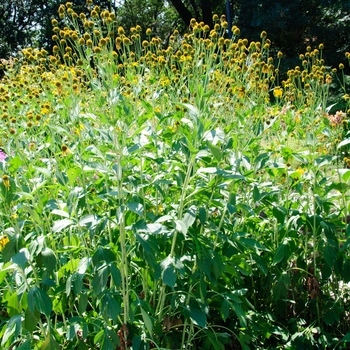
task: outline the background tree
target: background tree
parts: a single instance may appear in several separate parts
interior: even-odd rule
[[[324,56],[327,64],[337,66],[344,58],[344,53],[350,48],[350,44],[347,38],[347,33],[350,28],[350,3],[346,0],[266,0],[251,0],[248,2],[241,0],[237,0],[234,6],[238,9],[237,18],[237,24],[241,30],[241,35],[251,40],[257,40],[262,30],[267,31],[268,35],[272,42],[272,47],[276,50],[280,50],[284,53],[285,57],[284,63],[285,69],[294,67],[297,62],[300,53],[304,53],[307,46],[317,48],[320,43],[325,43]]]

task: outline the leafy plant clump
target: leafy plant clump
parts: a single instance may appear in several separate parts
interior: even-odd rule
[[[0,204],[1,231],[0,278],[1,347],[15,349],[244,349],[345,348],[350,338],[347,306],[350,291],[349,166],[349,96],[346,91],[346,76],[341,76],[343,100],[329,105],[329,87],[338,76],[336,71],[328,71],[322,58],[322,45],[317,49],[307,48],[299,66],[289,71],[287,80],[280,82],[278,66],[283,55],[270,56],[270,42],[263,31],[259,43],[239,38],[239,29],[234,26],[232,40],[224,37],[228,25],[224,17],[214,16],[215,29],[192,20],[190,33],[182,37],[175,31],[167,47],[147,29],[115,27],[115,14],[93,6],[89,0],[90,16],[76,14],[70,2],[59,7],[59,20],[52,20],[55,44],[52,55],[43,50],[25,48],[21,57],[5,63],[5,75],[0,82],[1,101]]]

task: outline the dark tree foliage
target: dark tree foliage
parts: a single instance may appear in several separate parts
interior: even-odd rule
[[[0,0],[0,58],[6,58],[11,55],[15,55],[18,50],[29,46],[50,48],[52,44],[51,40],[52,34],[51,18],[57,18],[57,11],[60,4],[66,3],[66,1],[60,0]],[[76,12],[87,12],[86,0],[74,0],[74,7]],[[95,4],[105,8],[110,9],[111,5],[111,0],[96,0]]]
[[[225,10],[225,1],[203,0],[190,0],[186,1],[176,0],[170,0],[170,1],[178,13],[180,17],[187,26],[190,24],[191,18],[195,18],[198,21],[202,21],[212,27],[213,25],[212,17],[214,13],[223,14]]]
[[[304,53],[307,46],[317,48],[320,43],[324,43],[325,49],[323,54],[327,64],[336,66],[344,59],[344,54],[350,47],[347,34],[350,28],[350,2],[346,0],[257,0],[246,1],[240,0],[235,4],[239,11],[237,15],[238,21],[237,25],[240,27],[242,35],[250,40],[257,40],[262,30],[267,31],[268,35],[272,42],[272,47],[283,52],[286,58],[285,63],[287,68],[292,68],[297,62],[300,53]]]

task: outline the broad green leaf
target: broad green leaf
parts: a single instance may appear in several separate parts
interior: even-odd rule
[[[31,259],[30,253],[29,253],[28,249],[24,248],[22,248],[19,252],[12,257],[12,262],[14,263],[23,269],[24,269],[28,260]]]
[[[210,347],[210,349],[217,350],[225,350],[225,348],[224,344],[222,344],[218,338],[218,334],[216,333],[206,332],[206,335],[207,339],[206,343],[210,342],[211,343],[207,345],[209,346],[207,349]]]
[[[106,293],[103,297],[101,301],[101,310],[102,314],[106,314],[110,320],[111,319],[114,322],[116,322],[120,313],[120,309],[121,307],[118,301],[114,299],[112,295],[110,293]]]
[[[207,142],[210,152],[212,153],[214,157],[218,162],[221,161],[222,157],[222,150],[215,146],[209,142]]]
[[[340,340],[343,342],[350,342],[350,332],[346,333],[345,336]]]
[[[63,219],[61,220],[55,221],[52,229],[54,233],[60,232],[61,231],[67,227],[73,224],[74,222],[73,220],[67,219]]]
[[[31,350],[34,348],[31,345],[31,339],[29,339],[25,340],[19,347],[16,347],[16,350]]]
[[[111,264],[110,267],[110,271],[113,281],[114,285],[117,287],[119,287],[121,283],[121,274],[119,269],[113,264]]]
[[[252,238],[248,238],[242,237],[238,240],[241,242],[247,247],[252,248],[250,249],[256,250],[269,251],[269,249],[264,246],[264,245],[260,243],[256,240]]]
[[[333,268],[335,262],[337,257],[337,252],[334,247],[330,246],[332,245],[327,244],[324,249],[324,258],[327,264],[330,268]]]
[[[258,187],[255,185],[254,184],[253,193],[253,198],[254,202],[258,202],[261,198],[260,192]]]
[[[16,292],[9,292],[6,294],[11,296],[7,296],[6,301],[7,299],[7,310],[10,316],[11,317],[12,317],[21,313],[21,307],[19,301],[18,296]]]
[[[186,212],[182,220],[182,221],[186,226],[188,228],[192,226],[196,219],[196,215],[195,208],[191,207],[189,211]]]
[[[337,148],[338,150],[343,147],[349,144],[350,144],[350,138],[349,138],[342,140],[337,146]]]
[[[41,350],[60,350],[60,346],[51,334],[51,332],[49,332],[45,340],[40,349]]]
[[[129,202],[131,203],[127,203],[127,207],[133,212],[141,216],[143,215],[143,211],[144,209],[142,204],[141,203],[133,202]]]
[[[288,213],[286,208],[285,208],[281,206],[274,206],[273,209],[273,214],[275,218],[276,218],[278,223],[281,224],[285,223],[285,220]]]
[[[67,332],[66,333],[66,339],[69,341],[73,340],[76,336],[77,332],[79,331],[80,327],[78,323],[74,323],[70,325]]]
[[[347,182],[349,180],[350,176],[350,169],[338,169],[339,174],[340,174],[343,181]]]
[[[95,273],[91,283],[93,290],[94,291],[96,295],[98,295],[104,291],[106,287],[108,278],[108,266],[104,264],[104,265],[99,268]]]
[[[135,350],[139,350],[142,343],[142,339],[141,336],[135,336],[132,340],[132,349]]]
[[[206,212],[205,208],[201,207],[199,209],[199,218],[201,225],[204,225],[206,221]]]
[[[338,301],[334,303],[330,309],[328,309],[324,315],[323,319],[324,321],[327,325],[331,325],[335,323],[338,324],[340,320],[341,315],[343,314],[344,310],[343,306],[341,305],[339,301]]]
[[[57,209],[53,209],[51,213],[53,214],[67,218],[69,218],[69,213],[63,210]]]
[[[92,261],[92,258],[90,257],[84,257],[79,261],[78,268],[77,272],[80,274],[85,274],[85,273],[90,265]]]
[[[279,245],[274,255],[272,264],[275,265],[282,261],[284,258],[288,259],[290,255],[289,240],[291,239],[287,238],[285,239],[284,239],[283,243]]]
[[[176,271],[173,265],[168,265],[162,272],[162,279],[163,283],[167,285],[172,288],[174,288],[176,281],[177,277],[176,275]]]
[[[160,223],[169,221],[173,221],[174,218],[172,216],[168,215],[166,215],[159,217],[156,221],[156,223]]]
[[[116,259],[116,257],[114,253],[109,249],[101,247],[98,247],[93,257],[93,261],[94,265],[96,265],[100,262],[105,261],[106,263],[110,263],[115,261]]]
[[[14,173],[21,167],[22,163],[21,157],[18,155],[17,155],[10,159],[8,167],[9,172]]]
[[[67,174],[70,185],[73,186],[76,179],[80,176],[81,176],[81,168],[75,167],[77,168],[71,168],[67,170]]]
[[[88,296],[86,292],[82,292],[79,294],[78,307],[79,313],[82,315],[86,310],[87,305],[88,301]]]
[[[177,230],[185,235],[187,234],[187,227],[185,223],[181,220],[175,220],[174,223],[175,221],[176,230]]]
[[[49,272],[52,273],[55,271],[57,262],[56,256],[53,251],[50,248],[44,247],[41,252],[42,258],[42,262]]]
[[[151,337],[153,337],[153,325],[150,317],[146,311],[141,307],[140,307],[143,320],[147,330]]]
[[[206,321],[207,317],[205,312],[197,308],[190,305],[188,305],[187,310],[188,308],[190,319],[191,317],[192,322],[202,328],[206,327]]]
[[[5,331],[2,337],[1,344],[1,346],[3,346],[7,343],[9,339],[16,339],[19,334],[20,334],[22,322],[21,324],[21,316],[19,313],[18,315],[11,317],[9,321],[7,323]]]
[[[34,296],[35,306],[38,311],[48,317],[50,316],[52,309],[52,302],[50,298],[45,291],[35,286],[32,290],[34,291]]]
[[[283,272],[279,277],[277,282],[275,286],[273,288],[273,299],[276,300],[282,299],[286,297],[287,295],[290,283],[290,279],[289,275],[285,272]]]
[[[239,320],[240,324],[242,327],[246,327],[247,326],[247,322],[245,313],[244,312],[237,303],[233,303],[232,308],[233,310],[236,314]]]
[[[228,300],[224,299],[224,300],[221,306],[221,315],[225,323],[229,315],[230,308],[230,304]]]

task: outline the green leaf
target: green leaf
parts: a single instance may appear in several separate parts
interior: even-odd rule
[[[39,288],[35,287],[31,290],[34,290],[34,297],[36,309],[41,313],[49,317],[51,313],[52,309],[52,302],[50,298],[46,293],[46,292]]]
[[[37,324],[39,319],[36,317],[35,313],[32,312],[29,307],[28,307],[25,312],[24,327],[25,328],[31,333],[33,333],[36,328]]]
[[[19,252],[12,257],[12,262],[14,263],[23,269],[25,268],[27,262],[30,258],[30,254],[27,248],[22,248]]]
[[[41,350],[60,350],[60,347],[56,340],[51,336],[51,332],[49,332],[45,340],[40,349]]]
[[[16,315],[21,313],[21,307],[19,301],[18,296],[16,292],[12,292],[11,294],[10,290],[7,294],[6,301],[7,299],[7,310],[9,314],[11,317]]]
[[[81,275],[85,274],[85,273],[90,265],[92,260],[91,257],[83,257],[79,262],[77,270],[78,274],[82,274]]]
[[[259,188],[255,185],[254,184],[253,193],[253,198],[254,202],[258,202],[260,199],[261,198]]]
[[[150,317],[145,310],[141,307],[140,307],[143,320],[147,330],[151,337],[153,337],[153,325]]]
[[[350,176],[350,169],[338,169],[340,175],[343,181],[345,181],[345,182],[349,180]]]
[[[107,314],[108,318],[115,322],[117,322],[118,317],[120,313],[120,304],[113,297],[108,291],[103,297],[101,301],[101,310],[102,314]]]
[[[78,307],[79,313],[82,314],[86,311],[86,309],[88,301],[88,296],[86,292],[81,292],[79,296]]]
[[[144,207],[143,206],[141,203],[133,202],[131,202],[127,204],[128,209],[135,213],[139,215],[140,216],[144,215],[143,214]]]
[[[218,333],[206,332],[207,341],[206,344],[209,340],[210,344],[207,345],[210,346],[210,349],[217,350],[225,350],[225,348],[224,344],[222,344],[218,338]]]
[[[273,288],[273,296],[274,300],[277,300],[285,298],[287,296],[290,283],[290,279],[289,275],[285,272],[283,272],[279,277],[277,282],[275,286]]]
[[[350,332],[346,333],[345,335],[341,340],[341,342],[350,342]]]
[[[162,279],[163,283],[167,285],[172,288],[174,288],[176,281],[177,277],[176,275],[176,271],[173,265],[168,265],[162,272]]]
[[[289,242],[286,238],[283,243],[279,245],[277,249],[273,258],[273,265],[275,265],[281,262],[284,258],[288,258],[290,254],[290,252],[288,242]]]
[[[91,283],[93,290],[94,291],[96,295],[98,295],[103,292],[106,287],[108,278],[108,266],[104,264],[96,271]]]
[[[188,308],[190,319],[191,317],[192,322],[202,328],[206,327],[206,313],[203,311],[197,308],[190,305],[188,305],[187,310]]]
[[[31,339],[28,339],[22,343],[19,347],[16,347],[16,350],[29,350],[33,349],[31,345]]]
[[[349,144],[350,144],[350,138],[349,138],[342,140],[337,146],[337,150],[338,150],[343,147]]]
[[[324,249],[324,258],[327,264],[330,268],[333,268],[334,264],[336,260],[337,254],[337,250],[336,252],[335,248],[328,244],[327,244]]]
[[[188,230],[187,231],[187,227],[185,223],[181,220],[175,220],[174,223],[175,221],[176,230],[177,230],[185,235],[186,235]]]
[[[199,220],[202,226],[203,225],[204,225],[206,221],[206,212],[205,208],[201,207],[199,209]]]
[[[189,211],[186,212],[182,220],[182,221],[186,226],[188,228],[192,226],[196,219],[196,216],[195,207],[191,207]]]
[[[243,310],[235,303],[233,303],[232,307],[234,312],[235,312],[239,320],[241,327],[247,327],[247,323],[246,316]]]
[[[21,157],[18,155],[16,155],[16,156],[10,159],[8,167],[9,172],[13,173],[15,172],[21,167],[22,163]]]
[[[344,311],[344,309],[340,304],[338,301],[334,303],[331,308],[327,310],[323,317],[324,321],[327,325],[331,325],[335,323],[337,323],[338,324],[340,320],[340,317]]]
[[[230,302],[228,300],[224,299],[224,300],[221,307],[221,315],[225,323],[229,315],[230,307]]]
[[[273,209],[273,214],[277,220],[278,223],[281,224],[285,223],[285,221],[287,214],[288,213],[286,208],[279,206],[274,206]]]
[[[106,263],[110,263],[115,261],[116,259],[116,257],[114,253],[109,249],[101,247],[99,247],[93,256],[93,261],[94,265],[96,265],[100,262],[105,261]]]
[[[75,337],[80,328],[79,324],[77,323],[75,323],[70,325],[67,332],[66,333],[66,339],[69,341],[73,340]]]
[[[221,149],[220,149],[209,142],[207,142],[209,150],[210,150],[214,157],[217,161],[221,161],[222,157],[222,153]]]
[[[42,258],[42,262],[43,264],[51,274],[53,273],[56,268],[57,260],[55,255],[53,251],[50,248],[44,247],[41,252]]]
[[[78,168],[71,168],[67,170],[67,176],[71,187],[72,186],[73,186],[76,179],[81,176],[81,169],[77,167]]]
[[[121,274],[119,269],[113,264],[111,264],[110,267],[110,271],[113,281],[114,285],[117,287],[119,287],[121,283]]]
[[[6,343],[7,345],[8,340],[18,338],[16,337],[20,334],[22,322],[21,324],[21,316],[19,313],[18,315],[11,317],[9,321],[7,323],[5,331],[2,337],[1,344],[1,346],[5,346]],[[10,343],[12,343],[11,340]]]
[[[55,221],[52,229],[54,233],[60,232],[61,231],[67,227],[73,224],[74,222],[73,220],[67,219],[63,219],[61,220]]]
[[[135,336],[132,340],[132,349],[135,350],[139,350],[142,343],[142,339],[141,336]]]

